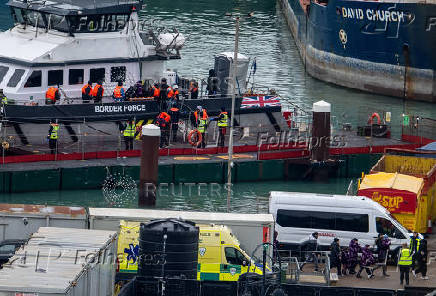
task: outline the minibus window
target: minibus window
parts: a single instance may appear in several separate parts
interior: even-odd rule
[[[376,228],[377,232],[382,234],[386,234],[390,237],[399,239],[403,239],[405,238],[402,232],[393,225],[392,222],[387,219],[380,217],[376,217]]]

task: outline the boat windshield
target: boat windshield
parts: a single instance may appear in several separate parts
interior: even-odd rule
[[[63,32],[74,33],[88,33],[121,31],[125,26],[129,18],[129,14],[115,14],[95,15],[73,16],[65,16],[30,10],[18,8],[12,8],[12,15],[16,24],[55,30]]]

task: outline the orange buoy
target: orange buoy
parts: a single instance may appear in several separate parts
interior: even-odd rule
[[[188,135],[188,142],[193,146],[197,146],[201,143],[202,139],[202,134],[196,129],[191,131],[190,131]]]
[[[379,124],[381,124],[381,119],[380,115],[376,112],[374,112],[371,116],[368,121],[368,124],[372,125],[373,123],[373,119],[376,118],[377,118],[377,124],[381,125]]]

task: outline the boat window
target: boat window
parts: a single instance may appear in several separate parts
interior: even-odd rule
[[[111,82],[125,81],[126,79],[126,68],[125,66],[121,66],[119,67],[111,67]]]
[[[15,69],[14,73],[13,74],[10,78],[7,85],[9,87],[16,87],[21,80],[23,75],[24,75],[25,71],[24,69]]]
[[[61,85],[63,85],[63,70],[49,70],[48,73],[48,86]]]
[[[98,68],[94,69],[90,69],[90,81],[93,83],[95,83],[99,81],[105,81],[105,68]]]
[[[36,87],[41,87],[42,83],[42,71],[40,70],[35,70],[37,71],[33,71],[31,75],[28,78],[24,86],[25,88]]]
[[[64,32],[68,32],[70,31],[69,27],[70,28],[67,18],[64,16],[62,16],[51,14],[47,16],[47,21],[49,24],[50,29],[52,29]]]
[[[2,82],[9,69],[9,67],[4,66],[0,66],[0,82]]]
[[[302,228],[334,230],[344,231],[365,232],[369,232],[369,218],[367,214],[334,213],[330,212],[303,211],[287,210],[279,209],[277,212],[277,218],[276,220],[277,224],[283,227],[289,227]]]
[[[39,12],[29,10],[22,14],[24,19],[25,19],[25,22],[30,25],[36,27],[36,26],[40,27],[45,28],[46,24],[45,23],[45,15],[43,18],[43,15]]]
[[[70,69],[69,72],[69,85],[72,85],[83,84],[84,80],[84,70],[82,69]]]
[[[24,11],[18,8],[14,8],[12,11],[12,15],[15,23],[17,23],[24,24],[25,20],[24,19],[23,12]]]

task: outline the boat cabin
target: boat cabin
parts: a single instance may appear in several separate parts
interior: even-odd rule
[[[127,1],[111,0],[107,1],[61,0],[41,1],[11,0],[8,2],[14,21],[14,27],[0,34],[0,86],[11,101],[17,104],[45,104],[45,93],[48,87],[59,85],[62,97],[71,98],[80,98],[83,83],[102,81],[106,89],[106,94],[110,94],[118,81],[122,81],[129,86],[140,80],[159,80],[165,68],[165,61],[172,58],[180,58],[179,51],[185,42],[182,34],[168,33],[155,36],[150,29],[139,22],[137,11],[142,8],[142,1]],[[165,44],[162,40],[167,40]]]

